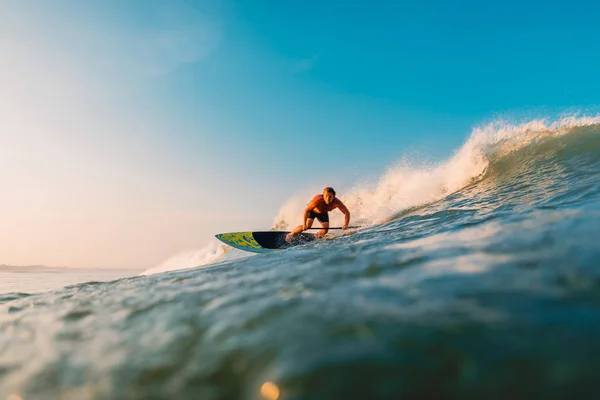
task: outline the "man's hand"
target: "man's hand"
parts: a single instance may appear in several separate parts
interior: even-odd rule
[[[307,224],[305,221],[303,224],[303,231],[306,231],[308,228]]]
[[[348,227],[347,223],[346,225],[345,223],[342,227],[342,230],[346,230]]]

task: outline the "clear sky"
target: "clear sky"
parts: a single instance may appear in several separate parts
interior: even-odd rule
[[[0,264],[37,264],[74,267],[150,267],[180,251],[202,247],[217,232],[270,228],[280,207],[297,193],[327,185],[344,188],[359,180],[374,179],[403,155],[414,154],[435,159],[447,158],[469,135],[473,127],[507,115],[529,116],[597,106],[600,91],[599,6],[592,2],[374,1],[191,1],[39,1],[2,0],[0,8]]]

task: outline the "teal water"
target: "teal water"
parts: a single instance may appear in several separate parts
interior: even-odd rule
[[[128,277],[108,282],[81,283],[41,294],[5,294],[0,296],[0,399],[13,395],[25,399],[437,399],[535,399],[598,398],[600,391],[597,383],[600,343],[600,126],[593,122],[540,129],[533,126],[488,142],[480,150],[486,162],[482,171],[439,198],[395,210],[384,222],[376,223],[347,236],[279,252],[250,256],[223,257],[201,267]]]

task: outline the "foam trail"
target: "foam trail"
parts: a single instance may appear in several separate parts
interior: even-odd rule
[[[157,266],[144,271],[141,275],[148,275],[176,270],[192,268],[207,265],[215,262],[224,257],[224,256],[229,250],[227,246],[219,242],[211,241],[204,249],[189,251],[180,253],[173,256],[164,262]]]

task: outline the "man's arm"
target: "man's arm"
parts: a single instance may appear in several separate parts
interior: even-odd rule
[[[341,212],[345,215],[345,220],[344,224],[342,228],[343,229],[345,230],[348,226],[350,221],[350,213],[346,206],[338,199],[338,207]]]

